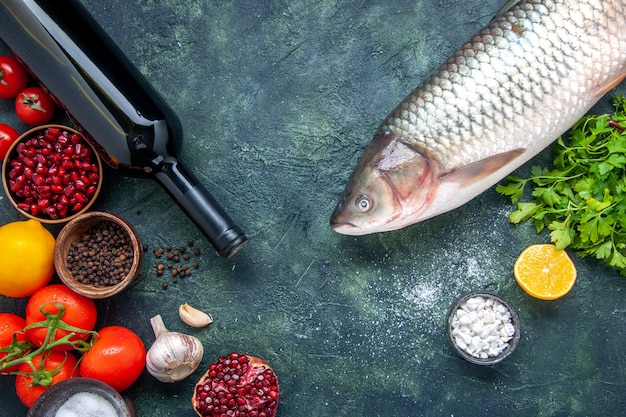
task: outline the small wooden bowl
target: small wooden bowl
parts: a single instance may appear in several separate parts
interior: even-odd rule
[[[2,168],[2,180],[4,189],[7,196],[12,205],[23,215],[31,219],[35,219],[43,223],[52,224],[58,224],[67,222],[90,209],[97,198],[101,190],[103,179],[102,160],[93,147],[77,130],[63,125],[48,124],[33,128],[20,135],[8,150]],[[91,149],[91,160],[98,164],[99,179],[97,184],[95,193],[89,197],[89,199],[80,210],[73,212],[69,209],[68,214],[64,217],[54,218],[42,213],[36,215],[24,210],[19,207],[20,203],[24,202],[23,198],[18,197],[11,189],[9,183],[9,174],[12,168],[10,161],[16,159],[18,155],[17,147],[48,128],[54,128],[80,135],[83,144]],[[46,184],[42,184],[49,186],[48,181],[49,175],[45,174],[46,180]]]
[[[119,293],[127,288],[139,274],[141,265],[143,250],[139,236],[132,226],[116,215],[106,212],[93,211],[82,214],[65,225],[58,234],[55,245],[54,256],[55,269],[61,281],[76,292],[93,299],[106,298]],[[76,241],[92,226],[104,221],[108,221],[119,225],[130,238],[133,251],[133,260],[128,274],[117,284],[108,286],[104,285],[98,286],[88,283],[80,283],[73,275],[68,265],[68,254],[72,245]]]

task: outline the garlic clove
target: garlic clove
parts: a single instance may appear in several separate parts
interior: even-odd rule
[[[179,315],[181,320],[188,325],[194,327],[204,327],[212,323],[213,321],[212,317],[206,313],[193,307],[186,303],[179,306]]]
[[[161,316],[157,315],[150,320],[156,339],[148,351],[146,357],[146,368],[151,375],[161,382],[174,382],[182,380],[194,372],[201,362],[203,355],[203,346],[199,339],[192,336],[181,333],[168,331],[164,324]]]

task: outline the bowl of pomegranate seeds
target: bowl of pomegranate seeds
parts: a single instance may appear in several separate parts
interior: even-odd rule
[[[102,162],[96,152],[80,133],[73,129],[62,125],[43,125],[32,129],[21,135],[8,150],[3,166],[2,177],[4,189],[12,204],[26,217],[36,219],[44,223],[63,223],[88,210],[94,202],[101,189],[102,181]]]
[[[78,216],[63,226],[56,239],[54,253],[54,262],[56,271],[61,281],[77,293],[93,299],[100,299],[110,297],[123,291],[140,275],[143,249],[142,244],[137,232],[126,220],[112,213],[100,211],[89,211]]]

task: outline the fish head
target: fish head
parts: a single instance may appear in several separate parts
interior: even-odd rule
[[[371,141],[355,168],[331,217],[331,227],[338,233],[349,235],[361,235],[398,229],[414,222],[423,208],[427,206],[430,197],[436,187],[437,164],[422,151],[413,147],[395,136],[393,132],[379,134]]]

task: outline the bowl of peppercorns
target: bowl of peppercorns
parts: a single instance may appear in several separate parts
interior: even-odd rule
[[[126,289],[140,273],[143,249],[140,239],[136,231],[125,219],[108,212],[92,211],[80,215],[66,224],[58,234],[55,245],[54,258],[55,268],[58,276],[65,284],[76,292],[90,298],[97,299],[109,297]]]
[[[61,125],[42,125],[29,130],[21,135],[11,146],[7,152],[2,171],[2,179],[5,192],[13,206],[26,217],[50,224],[66,222],[85,212],[91,207],[99,193],[102,185],[102,162],[95,150],[77,130]]]

